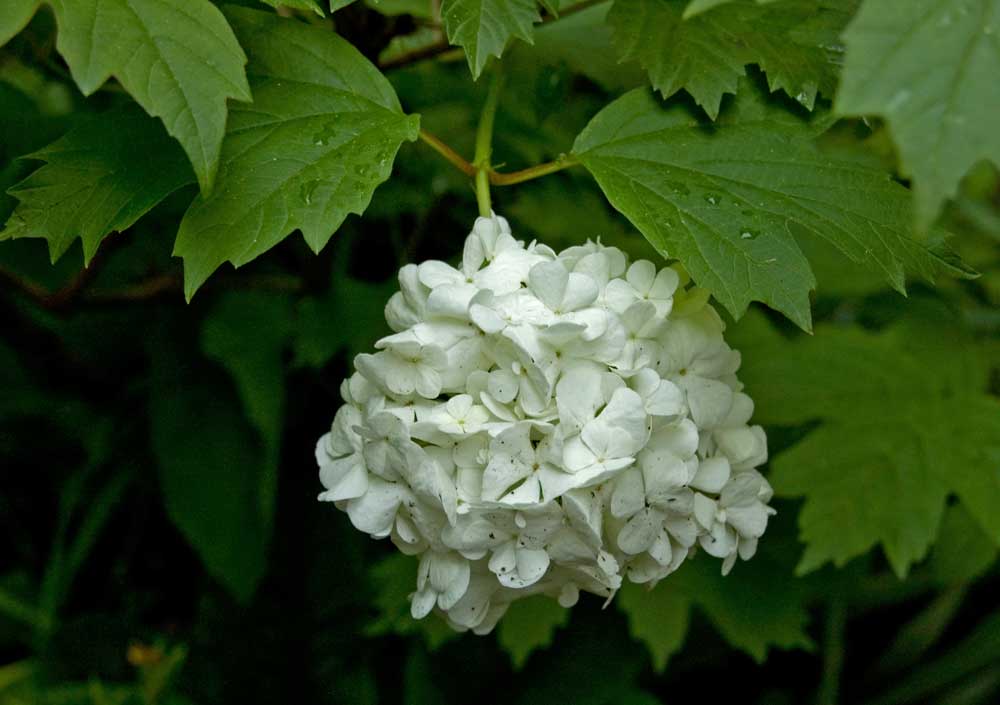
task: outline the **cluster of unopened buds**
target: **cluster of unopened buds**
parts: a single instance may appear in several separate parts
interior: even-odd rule
[[[455,629],[489,633],[514,599],[543,593],[570,607],[584,590],[610,599],[625,579],[651,586],[678,568],[698,548],[720,560],[726,574],[738,558],[751,559],[768,522],[772,489],[756,468],[767,459],[764,430],[748,424],[754,407],[735,376],[741,358],[723,339],[724,325],[704,291],[692,285],[680,267],[658,269],[645,259],[630,263],[621,250],[591,242],[556,253],[545,245],[515,241],[503,217],[477,218],[457,269],[437,260],[401,268],[400,287],[385,309],[393,333],[377,342],[377,352],[356,357],[356,373],[342,384],[343,405],[316,450],[324,492],[319,496],[345,511],[356,528],[378,538],[389,537],[402,553],[420,556],[411,612],[420,619],[436,608]]]

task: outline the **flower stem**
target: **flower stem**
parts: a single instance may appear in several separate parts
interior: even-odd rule
[[[491,169],[490,161],[492,152],[492,138],[501,81],[501,75],[498,63],[495,70],[486,100],[483,107],[477,131],[473,165],[475,172],[476,193],[480,216],[489,218],[492,212],[489,188]]]

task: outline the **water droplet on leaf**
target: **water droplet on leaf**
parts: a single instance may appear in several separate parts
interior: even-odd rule
[[[690,195],[690,189],[684,184],[680,182],[667,180],[665,183],[675,194],[682,195]]]
[[[896,93],[890,100],[886,107],[886,111],[894,111],[902,107],[907,102],[908,102],[911,96],[911,91],[904,89]]]
[[[322,129],[313,136],[314,144],[317,146],[324,146],[330,143],[336,135],[336,125],[332,122],[328,122],[323,125]]]
[[[299,193],[300,198],[305,205],[310,205],[314,194],[320,183],[320,180],[312,180],[305,182],[300,186]]]

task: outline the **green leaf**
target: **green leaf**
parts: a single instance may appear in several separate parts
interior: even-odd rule
[[[972,581],[988,570],[996,561],[1000,552],[997,542],[986,533],[961,504],[949,507],[945,512],[938,537],[931,554],[929,566],[936,579],[944,585],[952,585]]]
[[[389,82],[349,43],[325,29],[261,12],[231,7],[228,16],[252,59],[248,70],[255,97],[252,106],[233,106],[215,191],[194,201],[182,220],[173,252],[184,259],[186,295],[189,299],[213,271],[227,260],[239,266],[262,254],[298,228],[315,252],[321,249],[350,212],[359,214],[367,207],[374,189],[388,178],[399,144],[417,138],[418,117],[404,115]]]
[[[626,581],[617,596],[617,603],[629,619],[630,631],[634,637],[645,643],[650,652],[654,669],[663,672],[670,658],[681,649],[688,631],[692,601],[681,589],[674,590],[672,577],[670,582],[665,582],[653,589]]]
[[[434,10],[433,3],[423,0],[365,0],[365,5],[386,16],[409,15],[417,19],[434,20]],[[345,5],[354,0],[331,0],[331,4]]]
[[[379,615],[365,628],[365,633],[370,636],[393,634],[405,635],[420,634],[429,648],[433,650],[460,635],[436,615],[430,615],[420,620],[414,619],[410,613],[410,596],[416,589],[418,559],[395,552],[374,566],[370,572],[373,603]]]
[[[664,106],[647,90],[632,91],[600,111],[576,140],[574,152],[595,177],[607,197],[665,257],[679,258],[699,285],[708,289],[738,319],[751,301],[760,301],[783,313],[806,331],[812,326],[808,295],[817,282],[794,236],[813,235],[828,241],[850,260],[880,273],[897,290],[904,291],[907,270],[931,281],[939,271],[964,272],[926,244],[911,238],[910,194],[887,174],[834,151],[821,151],[814,142],[814,126],[781,109],[771,106],[748,84],[734,105],[709,129],[682,105]]]
[[[269,536],[269,523],[261,510],[261,480],[265,475],[260,445],[231,391],[217,375],[196,373],[162,333],[150,343],[153,368],[150,402],[151,444],[156,459],[167,511],[171,519],[202,559],[209,573],[219,580],[241,601],[248,603],[265,569]]]
[[[292,305],[290,297],[260,292],[226,292],[209,313],[203,324],[201,342],[204,352],[226,368],[234,380],[250,419],[260,434],[264,443],[265,455],[259,491],[261,514],[269,524],[273,518],[277,483],[277,474],[285,406],[284,355],[292,330]]]
[[[553,642],[555,630],[568,622],[570,612],[551,598],[543,596],[535,596],[514,601],[498,625],[498,640],[500,645],[511,657],[515,669],[521,669],[533,651],[547,647]]]
[[[750,0],[735,0],[718,9],[701,8],[702,13],[684,20],[684,0],[615,0],[607,20],[614,30],[615,42],[623,59],[636,59],[648,70],[652,85],[667,98],[684,88],[713,120],[717,116],[723,93],[736,93],[747,64],[757,64],[766,72],[771,91],[782,90],[811,110],[818,91],[831,98],[835,89],[840,56],[835,38],[848,20],[855,0],[788,0],[763,6]]]
[[[529,43],[533,41],[532,36],[533,24],[541,20],[535,0],[442,0],[441,13],[449,42],[464,48],[473,77],[478,79],[490,55],[500,57],[510,37],[517,37]]]
[[[69,66],[73,78],[85,95],[94,93],[113,75],[149,114],[162,120],[169,133],[181,143],[205,192],[214,182],[226,122],[228,97],[247,102],[251,99],[243,68],[247,59],[220,11],[207,0],[46,0],[54,9],[59,27],[57,47]]]
[[[913,178],[916,201],[916,221],[922,230],[932,223],[945,200],[956,195],[960,179],[978,160],[989,159],[1000,166],[1000,134],[996,129],[996,117],[1000,112],[1000,95],[994,78],[1000,74],[1000,0],[867,0],[845,34],[847,49],[842,81],[835,107],[840,115],[876,115],[884,117],[897,144],[903,173]]]
[[[734,2],[736,0],[690,0],[684,10],[683,15],[684,19],[688,19],[720,5],[727,4]],[[770,2],[779,2],[782,0],[755,0],[759,4],[766,4]]]
[[[572,71],[581,73],[608,90],[618,92],[644,85],[646,79],[642,69],[633,62],[619,62],[614,50],[611,30],[605,22],[611,4],[610,0],[563,17],[557,22],[548,22],[538,27],[535,34],[536,45],[530,48],[530,58],[536,62],[551,64],[565,63]]]
[[[324,15],[323,9],[318,4],[316,0],[260,0],[270,6],[275,8],[282,7],[301,10],[311,11],[322,18]],[[332,10],[337,8],[331,7]],[[335,4],[331,1],[331,5]]]
[[[5,0],[0,9],[0,47],[5,44],[25,27],[35,13],[42,0]]]
[[[805,586],[791,576],[791,566],[784,556],[767,553],[739,565],[730,576],[722,577],[717,564],[705,560],[691,559],[652,590],[630,583],[624,585],[618,596],[619,605],[627,616],[632,634],[646,644],[652,656],[654,669],[663,671],[670,657],[680,649],[687,634],[691,610],[695,607],[706,616],[728,643],[762,663],[769,648],[811,648],[812,643],[804,630],[808,621]]]
[[[934,660],[922,664],[903,678],[897,678],[892,684],[892,690],[881,697],[868,701],[873,705],[906,705],[910,703],[925,701],[931,694],[972,675],[981,669],[994,667],[1000,657],[1000,612],[992,612],[979,622],[969,635]],[[973,702],[992,702],[987,697]],[[938,697],[928,702],[942,702]]]
[[[333,277],[329,293],[321,298],[313,297],[305,298],[299,303],[294,342],[295,364],[322,368],[340,349],[346,349],[350,359],[359,354],[370,350],[378,338],[390,333],[384,313],[387,300],[399,287],[395,279],[379,284],[374,284],[353,278],[343,273]]]
[[[335,12],[353,3],[356,0],[330,0],[329,5],[331,12]]]
[[[82,240],[85,261],[89,261],[105,236],[112,232],[125,230],[169,194],[194,180],[190,167],[182,151],[157,122],[132,105],[89,119],[52,144],[28,156],[46,163],[8,191],[20,201],[0,236],[0,240],[27,237],[47,239],[52,261],[58,259],[78,237]]]
[[[829,325],[818,327],[814,336],[793,341],[784,340],[759,319],[732,339],[745,342],[741,376],[756,404],[755,420],[765,424],[795,425],[817,420],[823,422],[803,440],[772,460],[772,481],[778,495],[806,498],[799,518],[800,536],[807,547],[797,570],[802,574],[831,561],[839,567],[880,543],[896,574],[903,577],[912,563],[922,558],[938,534],[947,497],[955,494],[978,525],[994,542],[1000,541],[1000,400],[985,394],[988,368],[974,343],[954,323],[949,313],[912,307],[925,315],[913,315],[880,334]]]

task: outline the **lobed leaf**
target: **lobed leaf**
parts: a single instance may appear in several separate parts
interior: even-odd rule
[[[0,47],[5,44],[25,27],[32,18],[42,0],[6,0],[0,8]]]
[[[323,18],[324,13],[317,0],[260,0],[270,6],[275,8],[284,7],[294,9],[310,11]],[[338,9],[331,6],[331,10]]]
[[[72,76],[83,93],[90,96],[113,75],[149,114],[162,120],[169,134],[178,140],[189,158],[203,190],[209,191],[214,181],[227,117],[227,98],[248,102],[251,98],[243,68],[247,59],[220,11],[207,0],[45,0],[54,9],[59,29],[56,46],[69,66]],[[40,3],[15,0],[12,9],[0,11],[0,45],[23,26]]]
[[[9,190],[19,202],[0,235],[0,240],[30,237],[47,239],[52,261],[58,259],[78,237],[82,240],[85,261],[89,262],[103,239],[111,232],[125,230],[168,195],[194,180],[183,152],[158,123],[134,106],[125,106],[86,121],[55,142],[25,157],[44,161],[43,165]],[[146,150],[158,156],[151,160]]]
[[[255,292],[226,292],[207,314],[201,333],[201,345],[205,354],[225,367],[234,381],[248,416],[260,435],[264,445],[263,462],[259,487],[261,513],[268,524],[273,520],[285,406],[284,353],[292,333],[292,302],[289,296]]]
[[[715,10],[722,2],[701,3],[685,9],[683,0],[615,0],[607,20],[614,30],[615,42],[623,59],[637,59],[648,72],[651,83],[666,98],[684,88],[713,120],[717,116],[723,94],[736,92],[746,65],[757,64],[765,71],[771,91],[782,90],[811,111],[818,92],[831,98],[835,89],[841,51],[836,37],[849,19],[857,0],[788,0],[762,5],[752,0],[730,0]]]
[[[988,366],[966,334],[943,313],[921,319],[914,316],[879,334],[828,325],[817,329],[815,336],[791,342],[770,332],[760,319],[749,321],[752,332],[738,335],[757,342],[743,346],[745,364],[740,375],[757,404],[756,419],[766,424],[800,424],[819,419],[819,427],[772,461],[772,482],[778,495],[806,499],[799,517],[800,537],[807,546],[798,570],[805,573],[830,561],[839,566],[881,544],[895,573],[904,577],[911,564],[923,558],[938,535],[947,499],[954,494],[989,539],[1000,544],[1000,400],[986,394]]]
[[[541,20],[535,0],[442,0],[441,13],[449,42],[464,48],[473,77],[478,79],[490,56],[500,57],[507,43],[513,36],[532,43],[532,25]]]
[[[663,672],[670,657],[683,646],[688,630],[691,611],[696,608],[708,618],[729,644],[747,653],[759,662],[764,660],[769,648],[810,648],[812,644],[805,630],[808,620],[805,586],[791,576],[791,567],[783,556],[759,555],[749,562],[739,566],[732,576],[719,575],[718,567],[703,560],[689,561],[653,589],[631,583],[623,585],[618,604],[628,617],[631,633],[649,647],[655,669]]]
[[[388,178],[398,145],[417,136],[418,118],[404,115],[390,84],[380,72],[347,42],[323,29],[262,12],[231,7],[227,14],[251,59],[248,70],[255,97],[253,105],[234,106],[223,150],[218,182],[212,195],[198,197],[183,217],[173,252],[184,259],[186,295],[189,299],[215,269],[227,260],[239,267],[274,246],[297,228],[301,230],[309,246],[319,252],[349,213],[360,214],[367,206],[376,187]]]
[[[911,238],[910,193],[884,172],[861,163],[848,154],[820,150],[814,142],[815,126],[769,104],[747,85],[730,111],[712,127],[706,126],[682,105],[664,106],[647,90],[634,90],[600,111],[578,137],[573,151],[595,177],[607,197],[665,257],[679,258],[698,284],[707,289],[738,319],[751,301],[760,301],[783,313],[806,331],[812,326],[808,295],[817,283],[795,236],[812,235],[826,240],[853,262],[878,272],[897,290],[904,291],[907,271],[932,281],[939,272],[968,273],[936,248]]]
[[[241,601],[249,602],[266,567],[271,522],[261,510],[262,479],[267,477],[259,444],[231,392],[218,376],[197,373],[180,357],[179,352],[160,340],[151,341],[152,385],[150,400],[151,446],[156,459],[167,512],[174,523],[197,552],[209,573],[220,581]]]
[[[995,84],[1000,71],[1000,0],[867,0],[846,32],[847,54],[835,108],[840,115],[876,115],[885,118],[899,150],[902,173],[913,178],[916,199],[915,218],[921,230],[926,230],[936,218],[944,201],[955,196],[961,179],[978,161],[988,159],[1000,166],[1000,133],[996,128],[996,117],[1000,112],[1000,93]]]
[[[543,596],[535,596],[526,599],[514,601],[498,625],[497,636],[499,644],[511,657],[515,669],[522,668],[533,651],[547,647],[553,642],[556,629],[565,625],[569,619],[569,611],[550,598]]]

